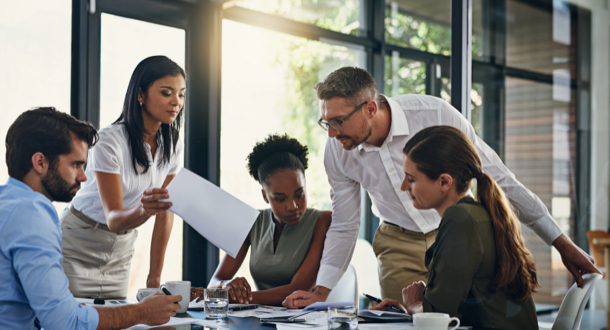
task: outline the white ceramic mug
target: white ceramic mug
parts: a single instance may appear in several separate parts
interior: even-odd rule
[[[418,330],[448,330],[449,325],[452,321],[456,321],[458,323],[456,325],[449,329],[450,330],[456,329],[460,324],[460,320],[455,317],[451,317],[447,314],[443,313],[418,313],[413,315],[413,321],[414,327]]]
[[[153,288],[142,288],[144,289],[139,289],[137,295],[136,293],[136,297],[137,301],[140,301],[149,296],[155,293],[160,292],[159,289]]]
[[[169,281],[159,287],[161,290],[163,286],[173,295],[181,295],[183,299],[179,302],[181,307],[176,313],[184,313],[187,311],[190,300],[191,290],[191,281]]]

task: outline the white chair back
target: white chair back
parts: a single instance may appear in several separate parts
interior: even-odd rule
[[[366,293],[375,297],[381,297],[381,290],[379,282],[379,277],[377,263],[377,259],[372,246],[368,241],[359,238],[356,243],[354,252],[350,263],[354,266],[356,272],[358,284],[358,295]]]
[[[358,295],[357,280],[356,273],[354,267],[350,264],[348,268],[339,281],[335,287],[333,288],[326,301],[329,302],[353,302],[357,304],[358,298],[357,293]]]
[[[582,317],[584,310],[593,288],[596,281],[602,278],[602,275],[594,273],[595,274],[587,274],[583,276],[583,288],[578,288],[576,284],[571,287],[564,298],[560,307],[556,318],[553,324],[552,330],[579,330]]]

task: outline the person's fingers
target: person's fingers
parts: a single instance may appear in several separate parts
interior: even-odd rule
[[[144,196],[147,196],[155,194],[160,194],[165,195],[163,194],[168,194],[168,190],[164,188],[152,188],[145,190],[143,193]]]
[[[149,202],[150,201],[157,201],[162,199],[166,199],[170,197],[170,195],[168,194],[154,194],[150,195],[143,195],[142,200],[145,201]]]
[[[169,297],[171,302],[180,302],[182,300],[182,296],[178,294],[176,295],[171,295],[166,297]],[[180,307],[177,308],[180,309]]]
[[[252,290],[250,285],[249,285],[248,281],[244,279],[244,287],[246,291],[247,297],[246,296],[247,301],[251,301],[252,299]]]
[[[247,296],[242,284],[240,282],[242,281],[237,281],[237,283],[235,283],[235,290],[237,299],[239,302],[240,303],[244,303],[245,299],[246,301]]]
[[[389,306],[400,306],[399,302],[395,300],[386,298],[375,307],[378,309],[387,309],[384,307]]]
[[[313,294],[309,292],[298,290],[293,293],[286,298],[282,303],[284,307],[292,309],[296,308],[305,307],[315,302]]]
[[[284,301],[282,303],[283,306],[290,309],[294,309],[295,308],[293,304],[293,303],[295,299],[291,294],[290,296],[286,297]]]
[[[229,293],[230,299],[233,301],[237,301],[235,291],[232,284],[228,284],[225,286],[228,290],[229,288]]]
[[[573,276],[577,285],[577,287],[582,288],[583,286],[583,280],[581,275],[577,268],[571,265],[568,268],[568,269]]]

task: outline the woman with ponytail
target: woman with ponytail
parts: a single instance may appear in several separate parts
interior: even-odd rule
[[[435,242],[426,253],[426,265],[429,272],[427,285],[419,281],[402,290],[405,310],[412,314],[422,312],[442,312],[460,318],[462,325],[471,326],[475,329],[539,329],[532,294],[539,285],[532,256],[525,245],[520,227],[520,223],[503,191],[491,177],[483,172],[480,158],[470,140],[458,129],[448,126],[433,126],[419,131],[404,147],[403,166],[405,177],[400,190],[407,191],[417,209],[435,209],[442,218]],[[385,299],[376,309],[382,309],[388,305],[400,305],[396,300]],[[473,178],[476,182],[476,201],[468,194]]]

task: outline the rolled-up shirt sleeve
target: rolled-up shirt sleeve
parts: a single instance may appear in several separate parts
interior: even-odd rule
[[[331,188],[331,196],[333,213],[331,225],[326,235],[324,249],[316,284],[332,289],[339,280],[349,265],[354,249],[360,226],[360,184],[346,176],[342,169],[342,165],[335,148],[339,147],[329,139],[326,145],[324,161],[326,171]]]
[[[1,233],[0,238],[3,242],[2,251],[11,261],[29,303],[44,329],[48,330],[81,329],[96,329],[99,321],[99,315],[96,309],[78,304],[69,290],[69,284],[62,267],[61,238],[61,230],[56,211],[50,202],[38,200],[33,203],[30,201],[22,202],[12,210]]]
[[[465,117],[449,104],[443,101],[439,116],[441,124],[456,127],[466,134],[473,143],[481,158],[484,172],[491,176],[501,187],[515,209],[520,221],[531,229],[544,241],[549,245],[564,232],[554,220],[546,207],[539,197],[532,192],[516,179],[514,174],[505,166],[497,154],[481,139],[476,134],[471,124],[467,121]]]

